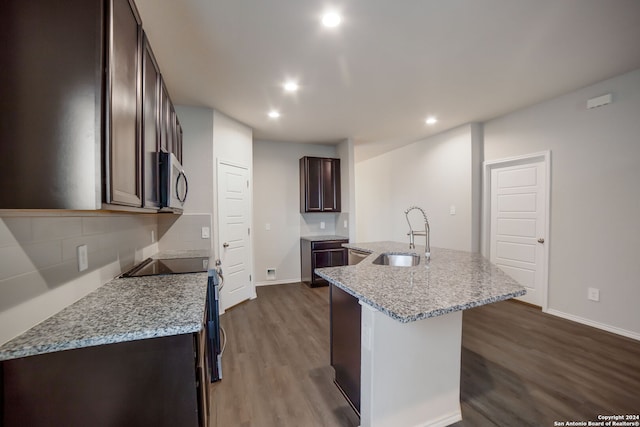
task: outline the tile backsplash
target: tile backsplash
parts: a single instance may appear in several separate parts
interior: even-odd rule
[[[180,250],[203,249],[210,250],[212,246],[212,238],[213,234],[212,221],[212,216],[209,214],[184,214],[179,216],[173,215],[159,215],[158,224],[158,228],[161,251],[170,250]],[[202,238],[202,228],[206,226],[209,230],[209,238]]]
[[[156,241],[159,237],[157,215],[135,214],[56,212],[31,214],[27,213],[0,215],[0,343],[4,342],[85,295],[153,253],[158,248]],[[78,272],[77,247],[81,245],[87,245],[89,269]]]

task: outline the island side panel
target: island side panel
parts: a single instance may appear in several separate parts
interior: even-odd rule
[[[331,364],[336,372],[334,381],[356,412],[360,413],[361,357],[361,308],[358,299],[334,285],[330,285],[330,320]]]
[[[460,399],[461,341],[462,333],[462,312],[458,311],[445,315],[402,324],[362,302],[361,369],[361,427],[428,426],[446,426],[461,420]]]

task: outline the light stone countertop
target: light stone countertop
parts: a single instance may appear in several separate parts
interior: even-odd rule
[[[509,276],[478,253],[474,253],[440,248],[431,248],[431,260],[425,262],[424,253],[424,246],[417,245],[415,250],[408,249],[408,243],[389,242],[343,244],[348,248],[372,253],[357,265],[322,268],[314,270],[318,275],[367,304],[403,323],[442,315],[524,295],[526,290]],[[378,255],[386,252],[419,254],[421,258],[419,265],[411,267],[400,267],[372,264]]]
[[[52,352],[120,342],[198,332],[202,329],[206,299],[208,272],[113,279],[93,292],[0,347],[0,361]],[[182,257],[199,256],[191,252],[183,252]]]
[[[311,241],[325,241],[344,240],[349,240],[349,237],[334,235],[320,235],[318,236],[301,236],[301,239]]]
[[[211,250],[207,249],[194,249],[190,250],[167,250],[156,253],[155,255],[150,258],[154,259],[168,259],[187,258],[191,258],[210,257]]]

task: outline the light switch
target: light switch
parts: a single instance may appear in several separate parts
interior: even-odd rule
[[[265,226],[265,230],[269,231],[270,229],[271,231],[271,227],[270,223],[266,223]]]
[[[348,221],[346,220],[344,220],[344,227],[345,229],[348,228]]]
[[[325,223],[326,222],[322,221],[320,223],[320,229],[325,229]]]
[[[201,237],[202,239],[206,239],[210,238],[210,228],[208,227],[202,227],[201,232]]]
[[[456,215],[456,209],[455,205],[451,205],[450,208],[450,215]]]

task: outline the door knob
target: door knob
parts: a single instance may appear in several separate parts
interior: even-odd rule
[[[544,243],[545,239],[544,238],[540,238],[537,240],[539,244],[540,242],[541,244]]]
[[[226,242],[223,243],[223,248],[228,248],[229,246],[230,245]]]

